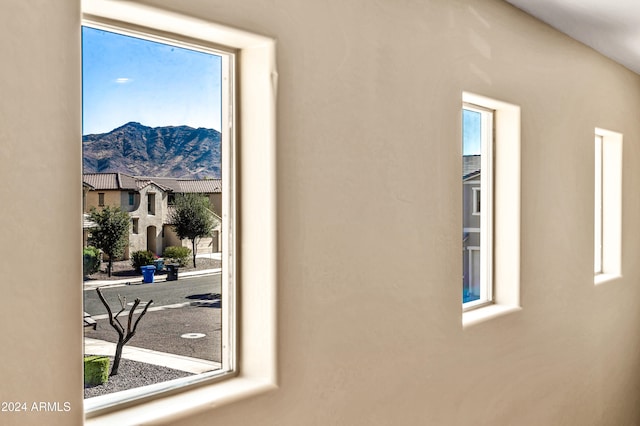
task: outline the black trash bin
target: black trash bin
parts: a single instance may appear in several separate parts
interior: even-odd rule
[[[165,264],[167,271],[167,276],[166,280],[169,281],[173,281],[178,279],[178,275],[179,265],[177,264],[167,264],[166,266]]]

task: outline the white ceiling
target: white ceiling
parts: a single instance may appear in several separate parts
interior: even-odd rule
[[[593,48],[608,57],[622,64],[640,75],[640,0],[505,0],[575,39]]]

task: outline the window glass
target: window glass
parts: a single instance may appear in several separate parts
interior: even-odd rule
[[[230,217],[222,189],[223,168],[231,165],[221,123],[230,121],[223,103],[230,90],[222,88],[223,78],[230,83],[229,54],[198,46],[185,48],[182,43],[171,44],[159,43],[151,36],[140,38],[88,26],[83,26],[83,181],[88,191],[109,190],[109,202],[118,203],[104,208],[104,193],[86,197],[85,212],[89,217],[87,246],[93,246],[98,254],[95,269],[85,270],[84,291],[85,321],[97,326],[85,328],[84,356],[108,357],[110,377],[106,383],[85,383],[85,398],[97,398],[124,391],[200,376],[207,377],[230,370],[229,339],[231,314],[226,315],[222,295],[229,286],[230,277],[222,274],[225,252],[223,238],[229,241],[222,219]],[[119,237],[114,249],[113,239],[99,237],[109,225]],[[119,364],[116,360],[123,333],[125,342]],[[93,371],[94,366],[85,363],[85,371]]]
[[[595,135],[595,181],[594,185],[595,189],[594,232],[594,274],[600,274],[603,272],[603,199],[603,187],[602,183],[603,179],[603,137],[600,135]]]
[[[490,243],[490,227],[492,220],[490,209],[481,207],[489,206],[492,171],[490,167],[490,159],[492,148],[492,115],[491,111],[468,105],[463,108],[462,112],[463,138],[462,142],[463,164],[463,276],[462,296],[463,304],[468,307],[490,301],[491,286],[490,267],[491,250]]]

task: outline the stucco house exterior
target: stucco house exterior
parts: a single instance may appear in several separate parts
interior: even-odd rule
[[[221,220],[219,214],[221,207],[222,187],[220,179],[203,180],[160,177],[133,176],[122,173],[88,173],[83,175],[84,198],[83,202],[84,214],[88,213],[94,207],[98,209],[108,205],[120,207],[130,215],[131,221],[128,246],[123,257],[127,259],[132,251],[149,250],[160,256],[166,247],[183,245],[191,249],[191,242],[187,240],[181,241],[173,230],[169,219],[171,208],[177,194],[195,193],[205,195],[209,200],[212,215],[217,219],[212,236],[200,240],[197,248],[199,253],[206,252],[212,253],[220,251],[220,228]]]

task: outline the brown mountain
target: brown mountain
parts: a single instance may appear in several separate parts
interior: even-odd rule
[[[138,176],[220,178],[221,156],[221,134],[214,129],[194,128],[186,126],[148,127],[135,122],[130,122],[105,134],[92,134],[83,136],[83,161],[84,173],[111,172],[121,172]]]

